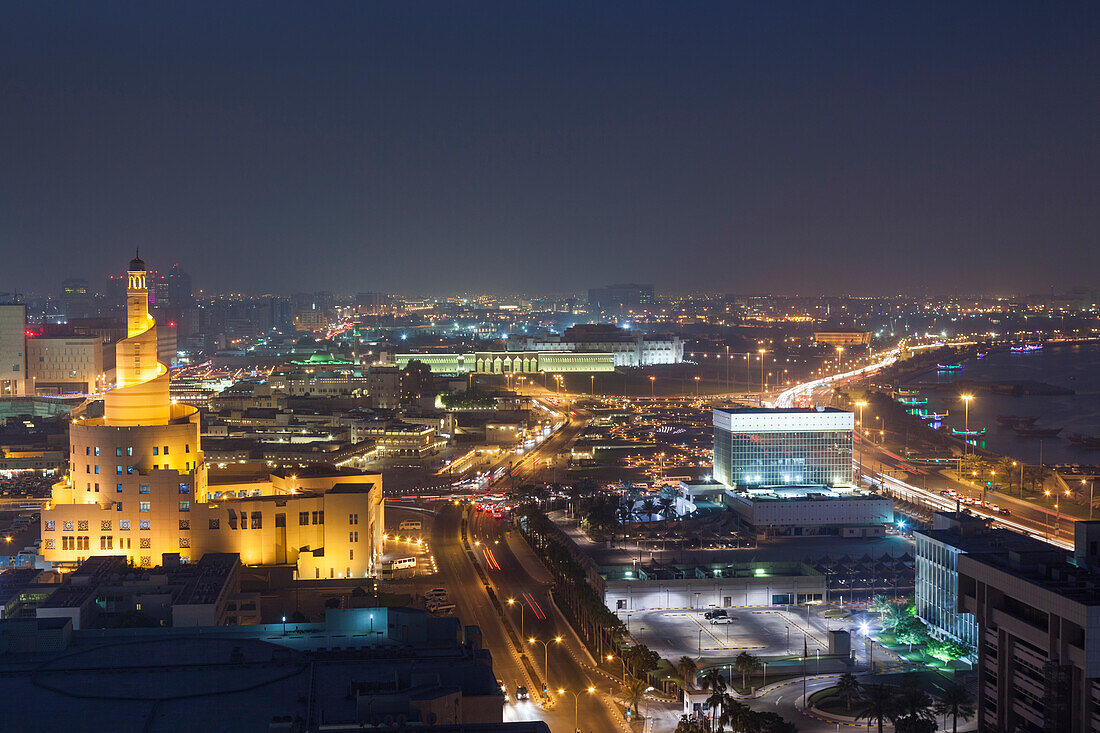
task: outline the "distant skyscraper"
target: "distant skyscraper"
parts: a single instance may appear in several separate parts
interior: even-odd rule
[[[76,278],[62,280],[61,289],[61,309],[67,318],[85,318],[94,315],[94,303],[89,283],[86,279]]]
[[[591,309],[609,312],[623,312],[643,308],[653,304],[654,300],[654,285],[649,284],[625,283],[590,289],[588,301]]]

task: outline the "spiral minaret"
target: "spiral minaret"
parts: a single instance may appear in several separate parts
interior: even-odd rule
[[[104,421],[106,425],[122,426],[167,424],[171,416],[171,404],[169,394],[169,376],[167,367],[157,359],[156,323],[149,313],[145,263],[136,255],[129,265],[127,284],[127,337],[116,344],[116,386],[105,395]]]

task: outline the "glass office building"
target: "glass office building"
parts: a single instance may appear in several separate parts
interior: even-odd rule
[[[829,408],[805,409],[717,409],[713,411],[714,437],[714,478],[729,487],[795,486],[802,485],[831,486],[850,485],[853,479],[853,443],[854,415],[850,412]]]

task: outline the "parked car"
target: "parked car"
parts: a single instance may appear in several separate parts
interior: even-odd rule
[[[733,623],[735,619],[729,616],[723,615],[711,619],[711,624],[728,624]]]
[[[712,620],[716,618],[727,617],[727,611],[723,609],[712,609],[705,612],[704,617],[705,619]]]

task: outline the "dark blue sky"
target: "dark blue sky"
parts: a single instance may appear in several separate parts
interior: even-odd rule
[[[306,290],[432,292],[572,291],[614,281],[654,281],[660,291],[811,292],[1033,291],[1100,284],[1100,3],[866,3],[362,2],[0,3],[0,289],[55,289],[61,278],[85,273],[95,279],[125,264],[137,244],[152,266],[179,262],[202,287],[256,292]]]

